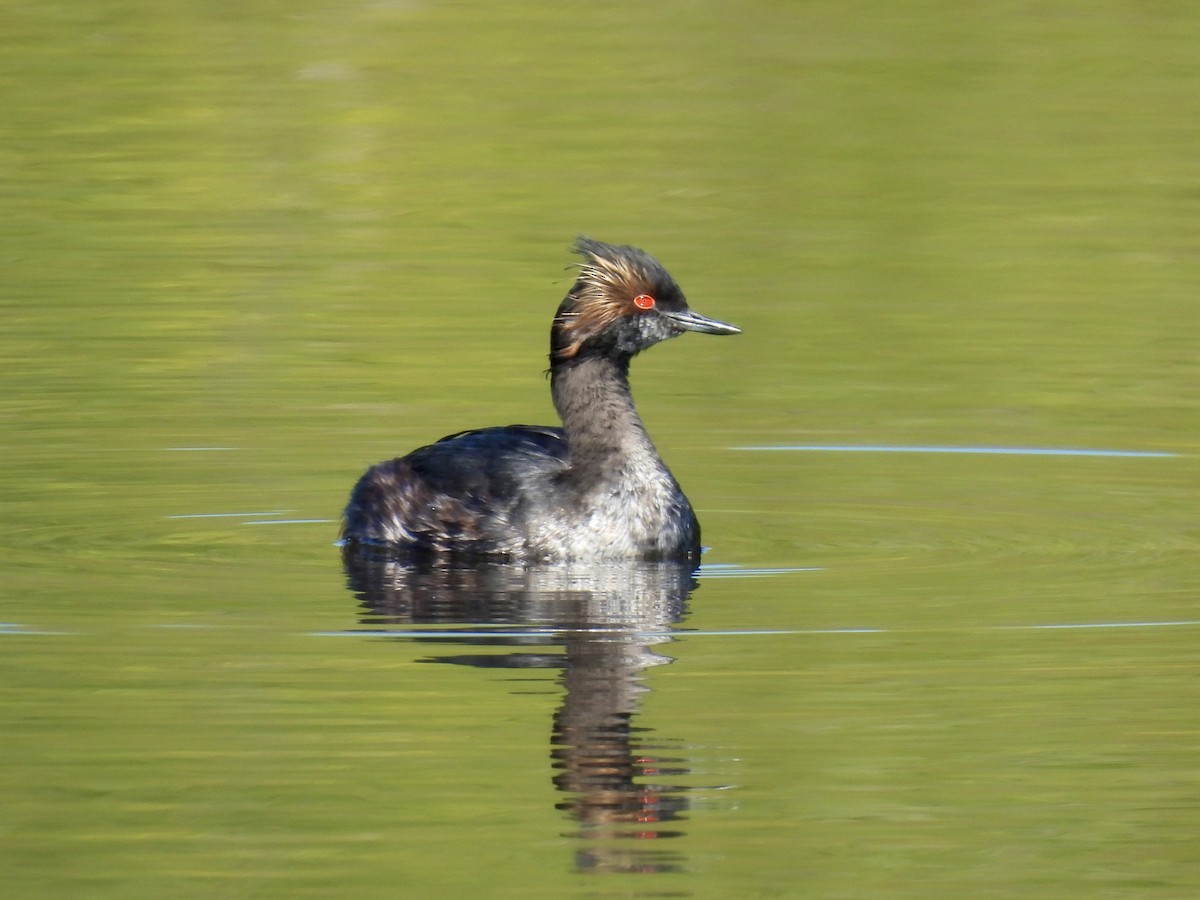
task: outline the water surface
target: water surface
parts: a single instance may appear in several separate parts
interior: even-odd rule
[[[154,4],[7,4],[1,89],[0,286],[0,874],[13,897],[172,897],[1195,897],[1200,890],[1197,671],[1200,572],[1197,264],[1200,14],[1169,4],[634,4]],[[333,540],[348,487],[367,464],[465,427],[554,420],[543,375],[549,318],[570,281],[566,248],[577,234],[642,245],[665,261],[698,310],[744,328],[735,340],[685,336],[634,361],[634,391],[655,440],[698,508],[709,550],[700,572],[345,571]]]

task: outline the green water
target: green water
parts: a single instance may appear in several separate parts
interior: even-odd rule
[[[1200,893],[1199,470],[1200,12],[1172,3],[320,3],[67,3],[5,3],[0,72],[0,750],[0,874],[11,897],[1193,897]],[[644,246],[667,263],[699,311],[743,327],[739,338],[684,337],[635,361],[634,390],[653,435],[700,512],[711,562],[748,576],[700,579],[674,641],[616,648],[674,659],[671,665],[614,664],[612,684],[641,682],[631,721],[674,774],[640,776],[691,789],[681,817],[632,837],[587,837],[557,787],[553,727],[572,692],[562,669],[432,665],[428,659],[523,649],[343,635],[364,625],[332,542],[345,493],[365,465],[462,427],[554,419],[542,373],[549,317],[569,282],[567,246],[577,233]],[[767,445],[1085,448],[1172,453],[1163,458],[738,451]],[[523,652],[562,654],[567,640]]]

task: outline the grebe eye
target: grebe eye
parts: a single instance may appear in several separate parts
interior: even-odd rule
[[[642,310],[649,310],[655,307],[655,298],[647,294],[640,294],[633,299],[633,302],[636,307]]]

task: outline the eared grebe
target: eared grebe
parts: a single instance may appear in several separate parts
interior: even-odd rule
[[[676,282],[656,260],[639,249],[580,238],[574,248],[583,258],[580,275],[558,309],[551,328],[550,376],[553,401],[563,423],[563,428],[517,425],[461,432],[369,469],[354,487],[344,514],[344,547],[380,547],[395,552],[499,555],[515,559],[695,559],[700,551],[700,527],[689,501],[656,451],[635,408],[628,381],[629,360],[640,351],[686,331],[736,335],[741,329],[692,312]]]

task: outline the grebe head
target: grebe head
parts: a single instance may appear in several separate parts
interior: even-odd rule
[[[579,277],[559,307],[552,326],[550,359],[552,367],[596,355],[627,359],[656,343],[689,331],[713,334],[738,334],[740,328],[700,315],[690,309],[680,288],[659,262],[635,247],[612,245],[580,237],[573,249],[583,257]]]

